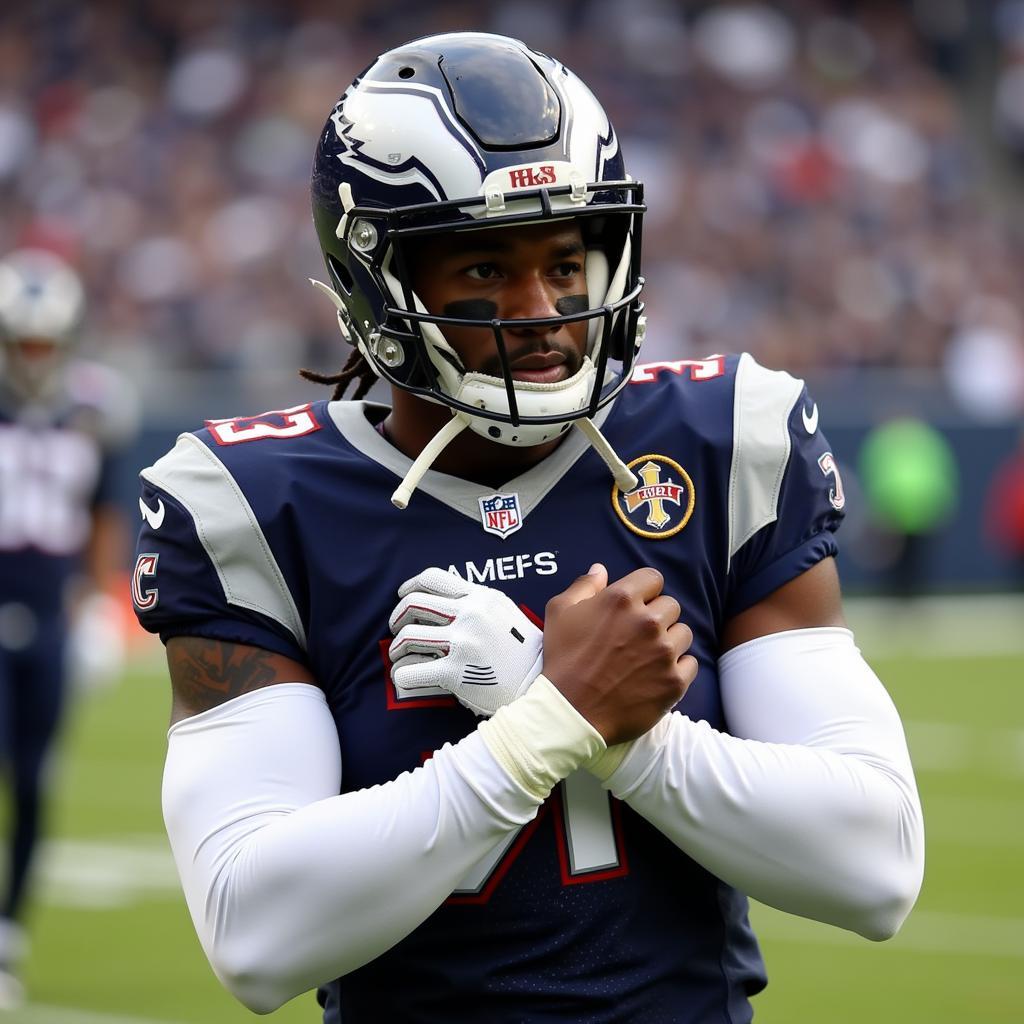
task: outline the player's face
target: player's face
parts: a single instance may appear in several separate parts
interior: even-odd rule
[[[550,318],[589,309],[584,268],[585,251],[578,223],[566,221],[511,228],[483,229],[424,239],[416,245],[412,258],[414,288],[431,314],[476,319]],[[502,329],[512,374],[515,380],[536,383],[556,383],[578,372],[586,351],[586,321],[564,325]],[[460,357],[467,370],[501,377],[502,370],[493,333],[489,329],[443,326],[444,336]]]
[[[45,338],[19,338],[7,342],[6,357],[6,372],[18,389],[28,394],[33,394],[43,391],[48,380],[58,367],[61,359],[61,347],[52,340]]]

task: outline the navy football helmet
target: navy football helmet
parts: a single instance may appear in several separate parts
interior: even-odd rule
[[[644,209],[642,185],[626,176],[617,137],[603,109],[583,82],[563,65],[519,41],[496,35],[469,32],[423,37],[379,56],[347,89],[327,121],[316,152],[312,182],[313,216],[332,286],[319,285],[337,305],[340,329],[382,379],[453,410],[450,436],[466,425],[491,440],[510,445],[536,445],[560,434],[576,421],[615,470],[624,470],[589,420],[627,383],[644,330],[640,260],[641,226]],[[578,220],[587,250],[585,268],[590,309],[550,318],[527,320],[478,319],[429,315],[410,283],[407,242],[423,236],[568,218]],[[579,372],[555,385],[515,381],[509,369],[504,331],[515,326],[544,326],[587,321],[589,349]],[[446,324],[492,331],[504,376],[468,372],[443,334]]]

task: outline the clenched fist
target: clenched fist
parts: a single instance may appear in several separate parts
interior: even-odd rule
[[[679,621],[681,607],[673,597],[662,593],[663,575],[653,568],[641,568],[609,585],[605,568],[596,564],[593,569],[547,603],[544,634],[544,673],[610,745],[630,740],[646,732],[681,699],[697,674],[697,661],[686,653],[692,642],[691,628]]]

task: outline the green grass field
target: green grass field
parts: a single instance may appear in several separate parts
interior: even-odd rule
[[[926,884],[917,908],[898,938],[881,945],[758,907],[754,911],[773,983],[755,1004],[758,1024],[897,1022],[901,1024],[1009,1024],[1021,1021],[1024,961],[1024,887],[1021,883],[1024,821],[1024,656],[1010,654],[917,658],[894,654],[871,657],[904,715],[922,792],[929,840]],[[26,972],[31,1004],[5,1018],[22,1024],[228,1024],[256,1019],[222,991],[203,959],[178,890],[163,835],[158,803],[169,690],[158,661],[138,666],[118,687],[82,697],[73,715],[57,777],[59,793],[32,926],[33,948]],[[313,995],[303,995],[269,1018],[282,1024],[320,1020]]]

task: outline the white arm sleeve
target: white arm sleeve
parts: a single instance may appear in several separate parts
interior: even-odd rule
[[[605,747],[600,737],[543,676],[529,692],[455,745],[446,745],[421,767],[385,784],[339,795],[342,765],[336,729],[322,691],[306,683],[277,684],[241,696],[174,725],[170,730],[162,797],[165,822],[188,906],[205,953],[223,984],[252,1011],[266,1014],[301,992],[353,970],[390,948],[440,906],[467,871],[500,841],[532,818],[554,784]]]
[[[923,876],[924,840],[920,802],[900,720],[891,699],[858,650],[849,629],[819,628],[777,633],[748,642],[726,653],[719,661],[720,689],[731,736],[673,713],[633,743],[604,784],[712,873],[754,898],[785,911],[850,929],[877,941],[896,933],[917,898]],[[614,746],[602,760],[613,764]]]

